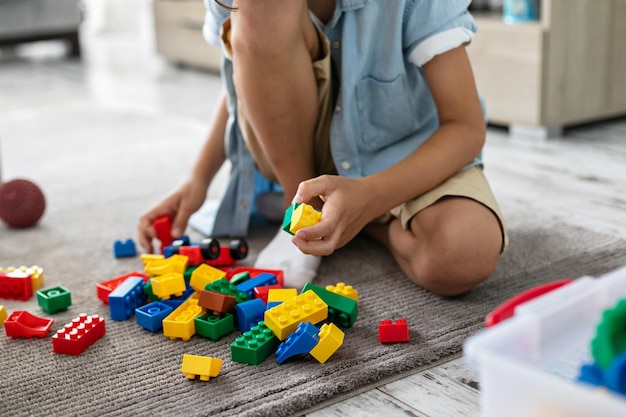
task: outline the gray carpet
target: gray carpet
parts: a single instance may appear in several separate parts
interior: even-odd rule
[[[81,313],[100,314],[107,320],[107,334],[79,357],[54,354],[50,338],[13,340],[0,331],[0,415],[77,415],[112,416],[142,415],[281,416],[295,414],[333,398],[430,365],[459,353],[465,338],[482,328],[483,316],[505,299],[535,285],[562,278],[601,274],[626,263],[626,241],[537,217],[503,201],[503,208],[510,227],[511,247],[490,280],[466,295],[449,300],[434,296],[409,283],[386,252],[368,240],[358,239],[323,262],[316,283],[320,285],[345,281],[360,290],[359,317],[354,327],[347,330],[343,347],[324,365],[307,356],[278,365],[272,358],[255,367],[230,361],[229,347],[236,334],[215,342],[196,337],[187,342],[171,341],[160,334],[152,334],[139,328],[134,321],[116,322],[109,320],[108,308],[96,298],[95,284],[142,267],[138,258],[115,260],[111,250],[114,240],[134,237],[138,215],[173,187],[187,170],[201,138],[201,128],[181,122],[159,120],[149,114],[123,114],[100,109],[80,109],[81,127],[50,113],[35,122],[5,126],[4,158],[28,158],[30,165],[21,175],[40,182],[50,205],[40,226],[19,232],[0,227],[0,266],[37,264],[45,269],[45,287],[63,285],[71,291],[73,303],[69,311],[54,315],[53,332]],[[218,357],[225,360],[220,375],[208,382],[187,381],[180,370],[183,353]],[[381,319],[405,317],[410,325],[410,342],[406,344],[380,345],[376,328]],[[20,309],[46,317],[34,298],[26,302],[0,300],[9,312]],[[274,230],[258,227],[252,232],[250,262]],[[19,171],[14,160],[8,163],[11,174]]]

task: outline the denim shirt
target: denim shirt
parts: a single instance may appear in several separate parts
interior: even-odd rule
[[[340,175],[355,178],[374,174],[397,163],[422,144],[438,127],[437,110],[421,67],[433,57],[463,44],[470,42],[476,30],[474,20],[467,10],[470,0],[337,0],[334,15],[326,25],[312,15],[313,20],[329,39],[331,57],[340,81],[330,137],[333,160]],[[213,223],[213,235],[246,235],[254,196],[254,162],[244,143],[236,121],[236,99],[232,75],[232,61],[222,59],[222,78],[228,94],[228,111],[230,115],[225,136],[227,156],[232,165],[231,177],[223,195]],[[211,0],[205,0],[207,11],[203,33],[208,42],[218,47],[221,22],[231,13]],[[481,154],[469,166],[481,164]],[[229,6],[232,1],[222,1]]]

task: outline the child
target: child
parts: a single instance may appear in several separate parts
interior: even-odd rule
[[[308,202],[323,211],[319,224],[299,230],[293,238],[281,230],[258,257],[257,267],[285,269],[286,285],[299,288],[314,278],[321,259],[363,232],[385,245],[409,278],[419,285],[439,295],[452,296],[466,292],[490,276],[508,240],[498,205],[482,172],[481,150],[485,139],[485,116],[464,47],[477,29],[467,9],[470,0],[206,0],[205,38],[224,49],[222,75],[225,87],[206,142],[188,179],[180,188],[141,218],[139,229],[140,243],[149,251],[154,233],[150,223],[159,215],[174,214],[173,235],[182,235],[190,215],[204,203],[208,186],[227,157],[232,164],[231,177],[215,217],[213,234],[245,235],[253,199],[255,168],[266,178],[280,184],[285,193],[281,210],[293,202]]]

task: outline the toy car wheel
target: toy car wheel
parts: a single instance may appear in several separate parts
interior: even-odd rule
[[[243,239],[235,239],[230,242],[229,249],[230,247],[230,253],[231,257],[235,260],[241,260],[247,257],[249,249],[247,242]]]
[[[214,260],[218,258],[220,253],[220,246],[218,241],[214,239],[203,239],[200,245],[202,257],[206,260]]]

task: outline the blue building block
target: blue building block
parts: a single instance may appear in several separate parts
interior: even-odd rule
[[[319,341],[319,330],[316,326],[309,322],[299,324],[295,332],[289,335],[286,340],[280,344],[276,352],[277,356],[276,360],[278,364],[282,364],[286,360],[298,354],[308,353],[316,346]]]
[[[243,282],[236,286],[238,290],[245,293],[250,299],[254,298],[254,288],[260,286],[264,286],[273,285],[278,283],[275,275],[267,272],[263,272],[248,280]]]
[[[162,320],[166,317],[173,311],[172,307],[161,302],[156,301],[146,305],[139,307],[135,310],[136,321],[139,326],[154,333],[159,332],[162,328]]]
[[[127,320],[129,318],[134,314],[135,309],[143,305],[146,299],[146,296],[144,292],[144,283],[142,277],[128,277],[123,283],[110,293],[108,298],[111,317],[112,320],[121,321]]]
[[[254,299],[240,303],[235,305],[238,330],[243,333],[248,331],[259,322],[262,321],[266,310],[266,306],[262,299],[255,298]]]
[[[281,304],[283,302],[278,302],[279,301],[275,302],[268,302],[266,309],[269,310],[276,306]]]
[[[136,245],[132,239],[127,239],[124,243],[120,240],[115,240],[113,248],[115,258],[132,257],[137,256]]]

